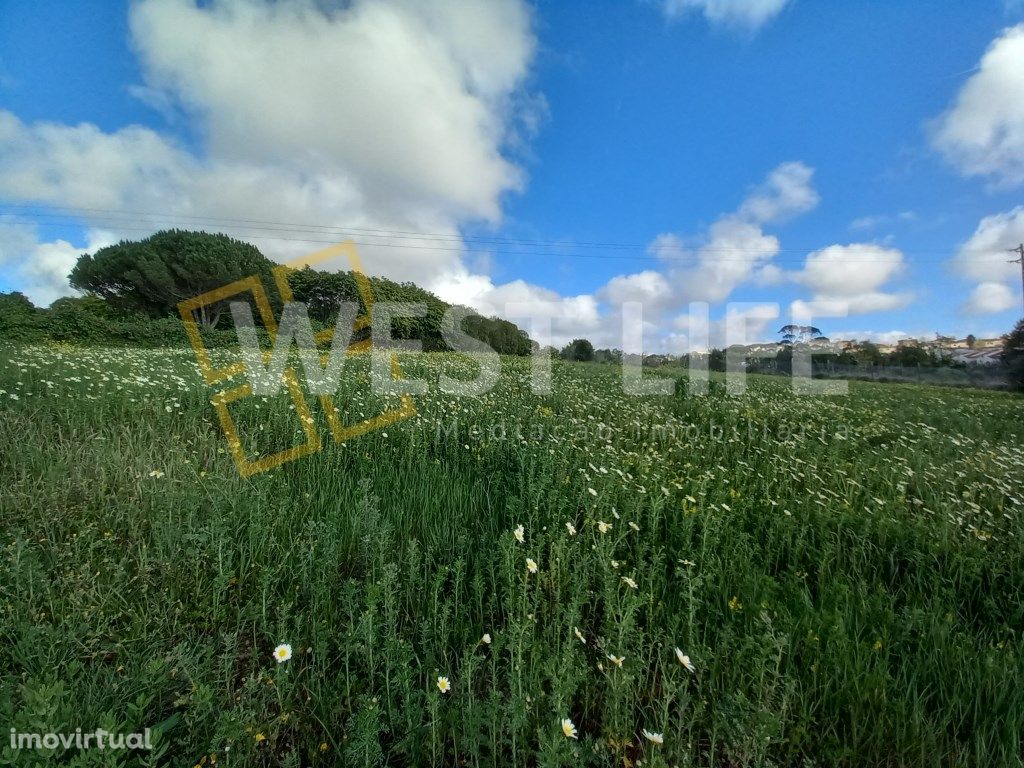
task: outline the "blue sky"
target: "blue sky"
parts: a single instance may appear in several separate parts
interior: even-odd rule
[[[814,323],[834,335],[999,334],[1022,315],[1019,274],[998,255],[1024,238],[1024,104],[1024,9],[1021,4],[970,2],[839,3],[798,0],[675,0],[581,4],[506,0],[469,12],[460,4],[364,0],[337,9],[305,2],[259,3],[144,0],[135,4],[1,1],[0,10],[0,249],[0,289],[21,289],[43,304],[68,291],[61,275],[79,252],[170,225],[217,228],[251,240],[275,258],[290,258],[341,232],[355,234],[370,270],[426,285],[447,298],[506,315],[506,301],[551,301],[556,340],[581,334],[615,347],[618,300],[644,301],[648,346],[675,349],[693,342],[694,326],[681,318],[689,301],[710,301],[712,326],[731,310],[751,313],[751,335],[768,338],[780,324],[752,305],[777,304],[783,322],[794,303],[845,304],[850,315]]]

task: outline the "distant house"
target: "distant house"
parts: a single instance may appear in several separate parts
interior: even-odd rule
[[[998,338],[978,339],[975,341],[974,348],[975,350],[982,349],[990,349],[997,348],[1001,349],[1004,343],[1005,339],[1004,337],[996,337]]]
[[[937,335],[936,340],[925,344],[936,354],[943,358],[959,363],[969,365],[996,365],[1000,363],[1001,353],[1004,341],[1003,337],[981,339],[969,338],[958,339]]]
[[[935,340],[924,340],[911,337],[899,339],[896,344],[878,343],[874,345],[881,355],[890,355],[901,350],[913,348],[925,350],[937,358],[942,358],[969,365],[994,365],[999,364],[1004,338],[975,339],[972,344],[967,338],[960,339],[936,334]],[[801,349],[818,354],[825,352],[836,354],[843,352],[854,353],[864,348],[868,342],[847,339],[832,341],[823,338],[812,340],[795,345],[776,342],[764,342],[747,345],[745,349],[749,358],[770,358],[776,356],[781,349]],[[644,364],[659,364],[653,361],[649,363]]]
[[[840,348],[838,345],[826,338],[814,339],[806,343],[806,345],[813,350],[823,350],[833,352],[838,352]]]
[[[753,357],[774,357],[783,346],[774,342],[767,343],[751,344],[746,347],[747,355]]]

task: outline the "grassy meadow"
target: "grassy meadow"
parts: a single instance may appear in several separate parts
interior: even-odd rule
[[[102,349],[53,345],[0,349],[0,725],[20,731],[155,730],[152,752],[14,751],[0,734],[0,765],[655,766],[1020,765],[1024,736],[1024,398],[1012,394],[852,382],[848,397],[794,397],[787,379],[750,377],[745,395],[730,397],[716,380],[706,396],[692,395],[681,371],[675,396],[626,397],[616,367],[555,363],[552,395],[531,394],[528,360],[507,358],[495,390],[479,399],[444,396],[431,384],[413,418],[340,445],[332,443],[319,405],[312,411],[325,444],[319,453],[245,480],[237,472],[190,350]],[[300,423],[285,394],[231,406],[251,454],[280,450],[301,441]],[[381,407],[365,390],[365,360],[356,359],[336,400],[348,417]],[[406,356],[409,376],[473,375],[473,366],[453,354]],[[274,659],[279,643],[292,646],[288,661]]]

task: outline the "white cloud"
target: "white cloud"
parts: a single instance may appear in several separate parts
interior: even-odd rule
[[[728,306],[725,316],[718,325],[716,334],[716,324],[712,323],[711,333],[713,346],[723,347],[734,341],[729,335],[729,327],[731,323],[737,328],[744,327],[744,336],[742,342],[736,343],[751,343],[762,339],[772,334],[766,332],[769,326],[774,326],[781,316],[778,304],[761,304],[745,303],[739,306]]]
[[[791,303],[790,312],[795,317],[800,317],[837,318],[854,315],[896,310],[905,307],[913,299],[909,293],[893,294],[881,292],[871,292],[848,297],[819,296],[810,301],[799,299]]]
[[[803,269],[791,275],[791,279],[809,288],[814,296],[810,303],[798,300],[792,304],[792,311],[797,314],[810,310],[810,304],[817,305],[819,311],[827,311],[833,315],[860,314],[897,309],[907,305],[913,297],[908,293],[888,293],[880,290],[885,284],[899,275],[904,267],[902,252],[897,249],[884,247],[870,243],[855,243],[847,245],[833,245],[808,254]]]
[[[607,283],[598,294],[601,300],[616,305],[620,305],[626,302],[640,302],[649,308],[660,306],[672,298],[671,286],[661,273],[651,270],[627,275],[621,275],[614,278]]]
[[[132,7],[131,28],[150,86],[168,92],[206,124],[211,152],[218,157],[241,161],[284,160],[305,170],[329,171],[347,175],[372,207],[441,206],[454,215],[498,219],[501,192],[521,187],[521,173],[499,151],[506,132],[509,100],[524,78],[535,46],[527,6],[515,0],[474,5],[448,0],[430,2],[366,0],[324,14],[312,2],[260,3],[227,0],[202,9],[189,0],[146,0]]]
[[[345,237],[324,228],[431,232],[444,238],[358,238],[368,272],[421,283],[462,270],[460,225],[473,219],[499,220],[502,196],[523,186],[523,172],[507,157],[505,147],[536,114],[523,86],[536,46],[529,7],[519,0],[466,5],[455,0],[359,0],[328,12],[310,0],[271,3],[224,0],[199,6],[188,0],[141,0],[129,10],[133,40],[147,79],[136,91],[165,112],[178,112],[206,142],[200,153],[161,133],[135,125],[107,133],[93,125],[27,124],[0,109],[0,197],[10,201],[99,210],[84,214],[87,225],[135,239],[167,226],[216,229],[252,242],[274,259],[291,258]],[[21,245],[16,261],[22,265],[40,257],[34,245]],[[296,222],[290,229],[226,221]],[[108,211],[143,211],[152,215],[112,216]]]
[[[690,301],[720,302],[728,298],[739,284],[749,279],[777,283],[781,278],[781,271],[766,262],[780,251],[777,238],[764,232],[762,226],[785,220],[815,207],[819,197],[811,185],[813,170],[799,162],[789,162],[776,167],[761,184],[752,189],[735,212],[722,215],[699,241],[690,247],[675,233],[664,233],[651,240],[648,250],[666,265],[660,270],[649,270],[615,276],[592,294],[568,297],[520,281],[496,286],[487,278],[466,273],[446,275],[429,285],[446,300],[465,303],[487,313],[505,316],[505,302],[547,301],[557,343],[562,343],[576,336],[587,335],[596,346],[618,347],[622,346],[621,305],[626,302],[639,302],[643,305],[646,351],[680,351],[688,348],[695,334],[670,317]],[[753,335],[763,333],[765,321],[756,310],[747,322]],[[726,319],[712,322],[713,343],[724,343]]]
[[[108,233],[91,229],[86,235],[86,246],[81,248],[61,239],[50,242],[39,242],[35,228],[30,225],[19,224],[0,224],[0,265],[17,277],[21,291],[38,306],[47,306],[58,298],[73,293],[66,278],[80,255],[112,244],[117,241]]]
[[[736,330],[743,329],[743,343],[752,343],[772,337],[774,332],[769,330],[779,321],[780,313],[779,305],[774,303],[755,303],[742,302],[728,305],[723,316],[714,320],[707,314],[688,310],[672,318],[668,326],[673,330],[666,337],[663,345],[666,351],[678,354],[693,352],[704,352],[712,348],[726,348],[732,341],[729,332],[730,325]]]
[[[809,254],[805,261],[804,269],[797,277],[798,281],[811,288],[816,294],[839,297],[852,296],[871,291],[895,276],[901,271],[903,265],[901,252],[897,249],[883,247],[868,243],[856,243],[848,245],[833,245]]]
[[[1021,279],[1020,265],[1009,263],[1015,256],[1008,250],[1024,241],[1024,206],[1019,206],[1011,210],[983,218],[970,238],[962,245],[952,263],[955,270],[961,275],[977,284],[961,309],[968,314],[994,313],[1011,309],[1018,305],[1016,294]]]
[[[963,310],[969,314],[985,314],[1001,312],[1017,306],[1017,298],[1009,287],[1003,283],[991,282],[984,282],[977,285],[964,305]]]
[[[811,185],[813,170],[799,162],[787,162],[770,171],[764,182],[751,190],[735,212],[722,215],[691,248],[675,233],[664,233],[652,239],[648,251],[663,260],[664,268],[615,276],[592,294],[564,297],[555,292],[519,280],[499,286],[486,277],[472,274],[464,269],[445,273],[426,284],[442,298],[511,319],[504,306],[509,303],[546,302],[557,344],[585,334],[598,347],[618,347],[622,346],[621,305],[626,302],[640,302],[643,307],[646,351],[674,351],[690,342],[686,330],[677,326],[667,334],[671,314],[692,301],[720,302],[728,298],[739,284],[753,278],[763,284],[780,282],[782,271],[766,262],[779,252],[778,238],[763,231],[762,226],[785,220],[815,207],[819,197]],[[715,325],[715,340],[724,340],[725,319]],[[752,332],[761,333],[764,329],[755,322],[749,326]]]
[[[600,314],[597,297],[587,294],[567,297],[549,289],[518,280],[496,286],[489,277],[472,274],[463,268],[441,276],[426,285],[444,301],[470,306],[485,315],[503,317],[518,322],[524,329],[529,324],[508,311],[511,304],[527,304],[543,307],[543,311],[534,311],[536,317],[550,317],[553,342],[556,346],[563,345],[575,337],[586,336],[597,346],[615,347],[621,345],[621,331],[615,332],[607,318]]]
[[[327,241],[345,238],[320,229],[325,226],[368,229],[429,231],[449,237],[449,241],[434,240],[361,238],[360,251],[370,272],[419,282],[458,265],[460,241],[455,221],[443,212],[424,208],[382,213],[369,207],[350,178],[338,173],[304,171],[289,165],[202,160],[150,129],[133,126],[108,134],[91,125],[24,124],[0,110],[0,198],[91,210],[82,214],[91,226],[109,229],[133,240],[167,226],[215,229],[254,243],[269,256],[283,261],[319,248]],[[300,226],[281,227],[236,223],[243,221],[294,222]],[[141,211],[144,215],[118,213]]]
[[[932,143],[961,173],[971,176],[984,176],[1004,184],[1019,184],[1024,182],[1024,100],[1020,96],[1024,91],[1024,23],[1003,31],[982,57],[977,73],[972,75],[962,87],[953,104],[933,125]]]
[[[764,182],[751,191],[735,212],[725,214],[712,224],[701,244],[689,249],[680,237],[672,233],[659,234],[649,245],[649,252],[675,265],[669,272],[678,302],[697,301],[719,302],[730,296],[737,286],[754,276],[761,281],[778,279],[778,272],[764,269],[768,263],[780,250],[778,238],[763,231],[765,225],[781,222],[812,209],[820,199],[812,184],[813,170],[800,162],[786,162],[771,171]]]
[[[813,169],[800,162],[790,161],[781,164],[771,172],[763,183],[755,189],[744,201],[738,213],[741,218],[760,224],[778,223],[813,209],[820,202],[820,197],[812,185]]]
[[[773,287],[781,285],[786,282],[786,276],[784,270],[773,264],[767,264],[754,272],[752,276],[753,281],[758,285],[764,287]]]
[[[866,216],[853,220],[848,227],[852,230],[873,230],[881,227],[910,222],[914,221],[917,217],[914,211],[903,211],[894,215],[878,215]]]
[[[710,24],[751,31],[755,31],[779,14],[787,4],[788,0],[663,0],[664,13],[671,19],[693,12],[700,12]]]
[[[691,270],[680,271],[676,277],[688,299],[716,302],[726,299],[761,263],[774,257],[779,252],[780,244],[775,236],[765,234],[758,223],[747,221],[736,215],[729,215],[721,218],[710,227],[708,242],[697,250],[698,266]]]
[[[1009,283],[1020,278],[1019,266],[1008,263],[1013,257],[1009,250],[1024,241],[1024,206],[1018,206],[1011,210],[983,218],[973,234],[960,249],[953,262],[955,269],[965,277],[978,282],[1004,281]]]

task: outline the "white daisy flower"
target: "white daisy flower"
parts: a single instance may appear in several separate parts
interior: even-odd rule
[[[663,734],[653,732],[643,729],[642,733],[645,738],[652,743],[658,745],[663,744],[664,739]]]
[[[676,657],[680,664],[692,673],[696,671],[688,655],[684,654],[680,648],[677,647],[674,649]]]

